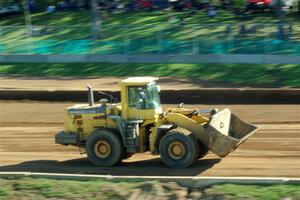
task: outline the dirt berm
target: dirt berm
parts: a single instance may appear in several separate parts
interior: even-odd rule
[[[161,94],[162,103],[169,104],[175,104],[183,102],[189,104],[275,104],[300,104],[300,89],[280,88],[248,88],[241,85],[218,82],[202,81],[197,80],[168,77],[161,77],[158,82],[162,89]],[[18,100],[53,101],[74,101],[87,102],[86,88],[86,84],[90,83],[94,88],[96,99],[104,98],[108,96],[96,92],[101,91],[120,98],[118,82],[124,78],[116,78],[112,77],[100,78],[61,78],[29,77],[10,77],[0,76],[0,100]]]

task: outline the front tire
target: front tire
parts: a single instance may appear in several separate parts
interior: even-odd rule
[[[199,155],[199,145],[197,139],[193,136],[191,132],[183,128],[177,128],[167,132],[167,133],[161,140],[159,146],[159,151],[162,159],[165,164],[170,167],[177,168],[184,168],[189,166],[193,164],[197,159]]]
[[[90,162],[97,166],[112,166],[118,163],[119,163],[122,158],[124,153],[124,149],[120,138],[115,132],[109,130],[103,129],[104,130],[99,130],[95,131],[92,135],[90,135],[86,143],[86,151]]]

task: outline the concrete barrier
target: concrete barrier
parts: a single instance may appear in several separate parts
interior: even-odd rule
[[[197,89],[193,90],[162,90],[160,94],[162,103],[165,104],[178,104],[182,102],[189,104],[300,104],[300,89]],[[57,90],[53,91],[27,90],[0,90],[0,100],[23,100],[46,101],[66,101],[87,102],[87,91],[83,90]],[[119,99],[121,94],[117,91],[102,91]],[[110,98],[95,91],[94,94],[96,100],[103,98]]]
[[[203,63],[238,64],[300,64],[300,56],[292,55],[277,55],[255,54],[198,54],[194,55],[172,54],[108,54],[104,55],[96,54],[84,54],[60,55],[56,54],[46,55],[5,55],[1,54],[0,57],[0,63],[68,63],[76,63],[80,62],[87,63],[103,62],[114,63]]]

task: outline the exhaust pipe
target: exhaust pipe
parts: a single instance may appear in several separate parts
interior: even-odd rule
[[[91,85],[87,84],[88,92],[88,100],[89,106],[93,106],[94,104],[94,99],[93,90]]]

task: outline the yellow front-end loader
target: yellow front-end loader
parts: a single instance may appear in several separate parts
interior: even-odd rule
[[[64,130],[56,134],[55,139],[56,143],[67,145],[75,145],[85,149],[89,160],[94,164],[98,166],[112,166],[129,157],[135,153],[150,151],[153,155],[160,155],[164,163],[169,166],[181,168],[190,166],[198,159],[204,157],[210,150],[220,157],[224,157],[237,148],[240,144],[246,140],[257,130],[256,126],[246,123],[241,120],[227,109],[219,111],[215,109],[210,111],[184,108],[182,104],[175,108],[170,108],[165,111],[162,110],[159,97],[160,87],[156,84],[157,78],[151,77],[131,77],[120,82],[121,92],[121,102],[116,102],[114,98],[110,96],[110,100],[106,99],[100,99],[99,103],[95,104],[92,89],[88,84],[88,104],[77,104],[66,109],[65,118],[65,126]]]

